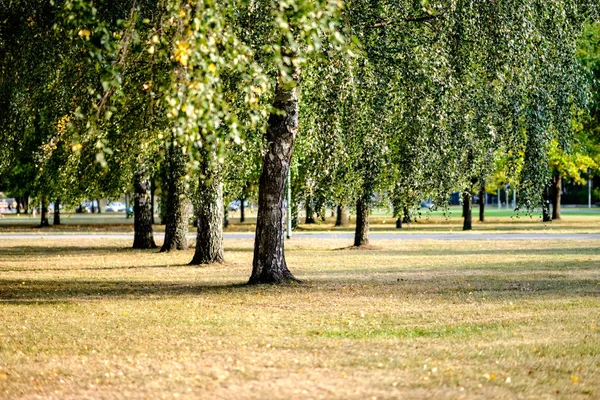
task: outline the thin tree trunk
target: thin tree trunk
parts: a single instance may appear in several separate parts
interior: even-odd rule
[[[356,224],[354,244],[357,247],[367,245],[369,242],[369,206],[367,202],[363,199],[358,199],[356,206]]]
[[[307,198],[306,201],[306,211],[305,224],[314,224],[315,222],[314,215],[314,211],[312,207],[311,200],[313,199]]]
[[[150,179],[150,191],[151,219],[151,223],[155,225],[155,179],[153,174]]]
[[[205,264],[220,263],[224,261],[223,237],[224,203],[223,205],[223,188],[219,168],[216,164],[216,157],[206,154],[203,162],[199,184],[197,195],[198,197],[196,214],[197,218],[197,232],[195,253],[190,265],[198,265]]]
[[[552,219],[554,220],[561,219],[561,203],[562,179],[560,175],[553,176],[552,204]]]
[[[41,202],[41,207],[40,211],[41,219],[39,228],[40,227],[48,227],[50,226],[49,222],[48,213],[48,201],[46,197],[42,195]]]
[[[245,199],[243,196],[240,200],[240,223],[246,222],[245,221]]]
[[[100,203],[100,199],[96,199],[97,205],[97,212],[98,214],[102,213],[101,205]]]
[[[464,193],[463,191],[463,218],[464,216],[463,230],[471,230],[472,228],[472,217],[471,200],[471,196],[469,192],[465,191]]]
[[[152,217],[150,189],[150,181],[147,172],[146,166],[142,163],[134,175],[134,236],[133,249],[151,249],[157,247],[154,240],[153,235]]]
[[[336,222],[335,225],[337,227],[348,227],[349,225],[349,211],[347,206],[342,205],[338,205],[337,208]]]
[[[408,207],[404,207],[403,210],[403,215],[402,222],[406,223],[410,223],[411,221],[410,211],[409,211]]]
[[[479,220],[480,222],[484,222],[485,218],[484,213],[485,213],[486,195],[485,188],[483,184],[481,185],[479,196]]]
[[[56,198],[54,208],[54,213],[53,224],[56,225],[61,225],[60,212],[60,199],[58,198]]]
[[[184,155],[181,149],[171,142],[167,154],[167,195],[165,218],[165,239],[160,251],[165,252],[177,250],[184,250],[188,248],[187,236],[189,223],[188,218],[188,201],[186,194],[184,178],[186,173],[186,164]]]
[[[287,267],[284,252],[284,225],[286,214],[285,204],[286,192],[286,183],[296,135],[298,128],[298,102],[296,87],[290,89],[278,83],[273,106],[278,111],[271,113],[269,118],[266,135],[268,143],[268,149],[263,158],[259,187],[258,211],[254,249],[253,270],[248,284],[271,283],[282,283],[296,280]]]
[[[397,229],[401,229],[403,228],[402,223],[402,218],[400,217],[399,216],[396,220],[396,227]]]
[[[550,201],[546,200],[545,199],[543,205],[542,210],[543,218],[543,222],[548,222],[552,221],[552,219],[550,211]]]
[[[91,200],[91,213],[94,214],[96,209],[95,205],[94,200]]]

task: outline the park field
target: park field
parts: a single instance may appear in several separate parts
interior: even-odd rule
[[[47,399],[181,398],[270,399],[338,398],[343,399],[507,399],[600,399],[600,240],[400,240],[374,241],[368,250],[349,250],[347,241],[296,239],[286,243],[288,266],[303,283],[280,286],[245,286],[251,270],[252,240],[240,239],[226,240],[226,264],[201,267],[187,266],[194,250],[167,254],[127,249],[131,241],[110,239],[81,240],[49,238],[40,239],[0,240],[0,398]]]
[[[473,232],[497,233],[600,233],[600,208],[564,208],[562,219],[544,223],[539,213],[530,214],[516,213],[511,210],[488,207],[485,214],[485,223],[478,222],[478,210],[473,208]],[[6,214],[0,218],[0,234],[21,233],[71,233],[75,232],[90,233],[133,233],[133,218],[126,219],[124,213],[104,213],[100,214],[65,214],[61,217],[62,225],[39,229],[39,216]],[[445,214],[440,211],[432,212],[424,208],[413,216],[418,220],[409,224],[404,224],[402,229],[396,229],[395,220],[388,210],[375,210],[370,218],[371,232],[419,233],[445,233],[462,231],[463,220],[460,207],[452,206]],[[295,230],[301,232],[327,231],[336,232],[354,232],[355,215],[351,215],[349,227],[335,227],[335,220],[329,209],[325,221],[317,219],[317,223],[306,225],[302,214],[299,219],[299,225]],[[223,230],[227,232],[255,232],[256,210],[247,210],[245,223],[240,223],[239,212],[229,212],[229,226]],[[164,225],[155,224],[154,231],[158,233],[164,233]],[[190,225],[189,232],[194,235],[196,229]]]

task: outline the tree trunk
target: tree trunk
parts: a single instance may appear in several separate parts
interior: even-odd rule
[[[339,205],[337,207],[336,223],[335,224],[336,227],[348,227],[349,225],[349,211],[347,206]]]
[[[354,246],[358,247],[369,244],[369,207],[367,202],[363,199],[358,199],[356,206],[356,226],[355,233]]]
[[[465,191],[464,193],[463,191],[463,218],[464,216],[463,230],[471,230],[472,228],[472,217],[471,200],[471,196],[469,192]]]
[[[154,241],[153,234],[152,217],[150,189],[150,182],[145,165],[142,163],[134,175],[134,236],[133,249],[151,249],[157,247]]]
[[[240,223],[246,222],[245,221],[245,199],[243,196],[240,200]]]
[[[95,205],[94,200],[91,200],[91,212],[93,215],[96,211],[95,212],[96,208]]]
[[[409,211],[408,207],[404,207],[403,210],[403,215],[402,222],[406,223],[410,223],[411,221],[410,211]]]
[[[155,180],[154,176],[151,176],[150,181],[150,198],[151,218],[151,224],[155,224]]]
[[[209,157],[206,153],[200,173],[204,176],[200,178],[197,196],[198,194],[196,215],[197,217],[197,232],[195,253],[190,265],[198,265],[205,264],[220,263],[224,261],[223,237],[224,203],[223,205],[223,188],[219,168],[216,164],[216,157]]]
[[[56,225],[61,225],[60,214],[60,200],[58,197],[55,201],[54,209],[54,213],[53,224]]]
[[[97,205],[97,212],[98,214],[102,213],[101,205],[100,203],[100,199],[96,199]]]
[[[287,267],[284,252],[286,181],[288,174],[295,139],[298,128],[298,100],[295,87],[290,89],[278,83],[273,106],[276,111],[269,116],[266,137],[268,144],[268,149],[263,158],[259,187],[258,211],[254,249],[253,270],[248,284],[271,283],[282,283],[296,280]]]
[[[165,239],[160,251],[165,252],[177,250],[184,250],[188,248],[187,236],[189,223],[188,218],[188,202],[186,194],[184,178],[186,173],[186,162],[182,149],[171,143],[167,153],[167,168],[168,168],[166,185],[167,195],[165,218]]]
[[[50,226],[49,222],[48,213],[48,201],[47,199],[44,195],[41,200],[41,206],[40,213],[41,217],[40,226],[41,228]]]
[[[479,220],[480,222],[484,222],[485,218],[484,214],[485,210],[486,198],[486,192],[484,186],[482,185],[480,190],[479,197]]]
[[[548,222],[552,221],[552,218],[550,212],[550,201],[546,200],[545,199],[543,205],[542,210],[543,218],[543,222]]]
[[[306,211],[305,224],[314,224],[315,222],[314,215],[314,211],[312,208],[311,199],[307,197],[306,202]]]
[[[562,179],[560,175],[553,176],[552,204],[552,219],[554,220],[561,219],[561,203]]]
[[[398,229],[402,229],[402,218],[400,217],[399,216],[396,220],[396,228]]]

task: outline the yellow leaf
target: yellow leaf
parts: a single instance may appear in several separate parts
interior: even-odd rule
[[[88,29],[83,29],[78,32],[78,36],[87,39],[89,39],[91,33],[90,32]]]

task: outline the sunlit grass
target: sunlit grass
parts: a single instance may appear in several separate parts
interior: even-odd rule
[[[113,240],[57,241],[48,238],[35,241],[0,241],[0,397],[11,398],[316,398],[597,398],[600,394],[600,330],[600,240],[522,241],[375,241],[375,250],[344,250],[351,243],[331,240],[295,240],[286,244],[289,269],[305,282],[301,285],[245,287],[251,268],[252,240],[227,241],[227,263],[220,266],[188,267],[193,250],[170,254],[126,249],[130,242]]]

